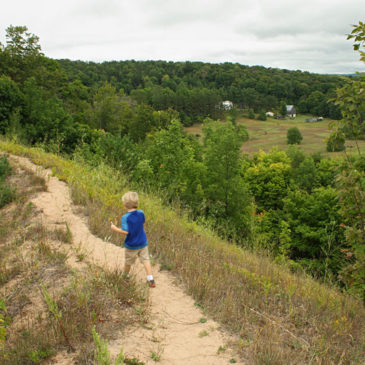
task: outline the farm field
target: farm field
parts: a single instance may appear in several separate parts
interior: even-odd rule
[[[274,147],[278,147],[279,149],[286,150],[288,146],[286,142],[287,130],[292,127],[297,127],[300,131],[303,137],[300,147],[308,154],[319,152],[327,156],[336,157],[344,152],[330,153],[327,152],[325,139],[330,135],[331,131],[329,125],[332,120],[326,119],[320,122],[311,123],[305,122],[305,119],[313,117],[308,115],[300,115],[293,119],[288,118],[283,120],[278,120],[273,118],[269,118],[265,121],[261,121],[242,117],[237,119],[237,123],[247,126],[250,139],[242,144],[242,152],[251,155],[261,150],[268,152]],[[186,128],[187,132],[193,134],[202,134],[201,124],[197,124]],[[355,141],[346,140],[346,151],[350,153],[358,151],[357,150]],[[358,141],[359,149],[365,153],[365,141]]]

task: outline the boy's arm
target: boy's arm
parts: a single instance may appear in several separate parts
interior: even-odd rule
[[[111,222],[111,230],[118,233],[127,235],[128,233],[128,231],[123,230],[119,228],[116,226]]]

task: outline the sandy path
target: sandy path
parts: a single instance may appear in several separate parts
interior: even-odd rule
[[[159,271],[155,265],[153,269],[157,287],[150,290],[151,312],[149,323],[144,327],[139,327],[129,331],[126,335],[109,344],[110,351],[113,357],[123,348],[125,355],[131,358],[135,357],[147,364],[155,364],[157,359],[159,364],[166,365],[202,365],[229,364],[232,358],[238,361],[238,357],[227,345],[231,339],[229,335],[219,328],[219,324],[208,318],[194,304],[194,300],[174,283],[174,278],[169,272]],[[50,170],[45,170],[33,164],[27,159],[12,155],[12,160],[17,164],[31,170],[35,171],[40,175],[46,177],[48,192],[39,193],[31,202],[42,211],[42,223],[51,228],[67,223],[73,237],[73,245],[86,254],[86,260],[96,264],[110,269],[123,267],[124,257],[124,249],[113,244],[106,242],[90,233],[87,222],[87,218],[75,212],[75,207],[72,202],[67,184],[53,177]],[[132,270],[137,277],[145,281],[144,270],[140,263],[134,265]],[[71,364],[70,360],[60,359],[55,364]],[[207,318],[207,323],[200,323],[202,317]],[[218,351],[219,348],[227,348],[223,351]],[[69,264],[73,265],[72,258]]]

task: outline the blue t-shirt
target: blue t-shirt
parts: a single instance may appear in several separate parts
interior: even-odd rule
[[[129,233],[127,234],[125,239],[124,246],[129,249],[140,249],[146,247],[148,244],[147,238],[143,226],[144,226],[145,218],[144,212],[141,210],[136,210],[127,213],[121,217],[121,228]]]

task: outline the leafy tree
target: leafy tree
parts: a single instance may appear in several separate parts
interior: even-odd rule
[[[143,155],[143,159],[139,164],[134,172],[134,176],[141,181],[162,188],[170,201],[179,198],[184,204],[188,203],[195,213],[198,211],[204,198],[205,168],[201,160],[201,148],[196,140],[187,135],[184,131],[180,122],[175,120],[171,122],[170,126],[166,129],[152,134],[146,139],[146,147]]]
[[[345,140],[346,142],[345,136],[343,132],[339,130],[332,132],[328,139],[327,138],[326,148],[328,152],[333,152],[344,151],[345,149]]]
[[[136,107],[133,118],[130,122],[128,129],[128,134],[132,140],[136,142],[143,141],[148,133],[154,129],[154,120],[153,116],[154,110],[150,105],[141,104]]]
[[[267,120],[267,118],[264,111],[261,111],[258,116],[258,120],[265,121]]]
[[[317,169],[315,164],[313,158],[309,157],[305,157],[305,158],[293,172],[296,184],[302,189],[307,190],[305,191],[311,192],[313,188],[318,187]]]
[[[349,250],[345,253],[348,260],[347,266],[342,270],[341,277],[348,290],[361,298],[365,303],[365,206],[363,203],[365,196],[365,160],[358,147],[358,157],[355,161],[348,157],[344,165],[338,181],[340,192],[341,211],[346,240]],[[364,121],[365,101],[365,81],[364,76],[360,76],[353,80],[342,88],[338,90],[335,102],[340,108],[342,113],[343,119],[337,123],[337,128],[349,131],[354,138],[359,138],[362,134]],[[364,50],[365,42],[365,23],[359,21],[359,25],[354,25],[351,33],[347,39],[354,39],[354,50],[359,51],[361,60],[365,62],[365,54]]]
[[[94,117],[94,127],[113,133],[118,133],[122,127],[121,122],[120,112],[122,108],[121,107],[120,95],[116,91],[115,87],[108,83],[106,83],[101,87],[100,87],[94,97],[93,107]]]
[[[285,219],[289,224],[291,240],[291,259],[300,260],[301,264],[306,267],[319,276],[328,276],[337,273],[344,265],[343,255],[340,250],[346,247],[344,241],[343,232],[340,226],[342,218],[339,212],[340,208],[337,191],[331,187],[325,188],[314,189],[310,195],[307,191],[298,190],[290,191],[284,201],[284,205]]]
[[[246,169],[244,173],[244,179],[248,184],[250,191],[254,197],[257,205],[258,212],[282,209],[283,204],[282,200],[288,193],[290,182],[291,173],[290,160],[284,151],[274,150],[273,150],[268,153],[261,151],[253,157],[252,166]]]
[[[4,134],[8,130],[11,118],[16,112],[22,109],[24,100],[24,96],[19,89],[17,84],[8,77],[6,76],[1,76],[0,79],[0,133]]]
[[[316,90],[311,93],[308,97],[306,101],[308,113],[319,116],[328,115],[328,98],[320,91]]]
[[[286,116],[287,115],[287,111],[286,104],[285,102],[281,102],[280,107],[280,113],[282,116]]]
[[[71,124],[71,120],[69,114],[64,110],[62,101],[54,96],[49,98],[42,88],[38,86],[34,78],[30,78],[25,82],[24,93],[25,104],[24,107],[24,117],[22,121],[24,125],[24,132],[30,143],[43,142],[53,140],[60,140],[65,129]]]
[[[204,162],[207,172],[205,191],[205,197],[207,201],[207,210],[208,216],[214,217],[218,222],[222,228],[222,234],[242,240],[242,236],[247,236],[250,232],[250,222],[251,200],[246,186],[240,175],[240,148],[242,144],[243,138],[237,131],[234,125],[230,122],[222,123],[209,121],[203,126],[204,138]]]
[[[287,133],[287,144],[300,144],[303,138],[298,128],[297,127],[293,127],[289,129]]]
[[[41,51],[41,47],[39,43],[39,38],[35,35],[27,32],[27,27],[23,26],[9,26],[6,30],[6,35],[7,45],[3,47],[0,43],[0,74],[4,74],[8,76],[13,80],[22,86],[27,78],[34,77],[37,79],[37,83],[42,86],[45,90],[50,90],[53,94],[60,91],[66,81],[66,77],[58,62],[54,60],[45,57]]]
[[[66,110],[72,115],[74,122],[79,123],[84,123],[89,122],[90,112],[91,114],[91,109],[90,100],[91,102],[90,90],[78,79],[69,83],[63,88],[62,93],[62,97]]]

